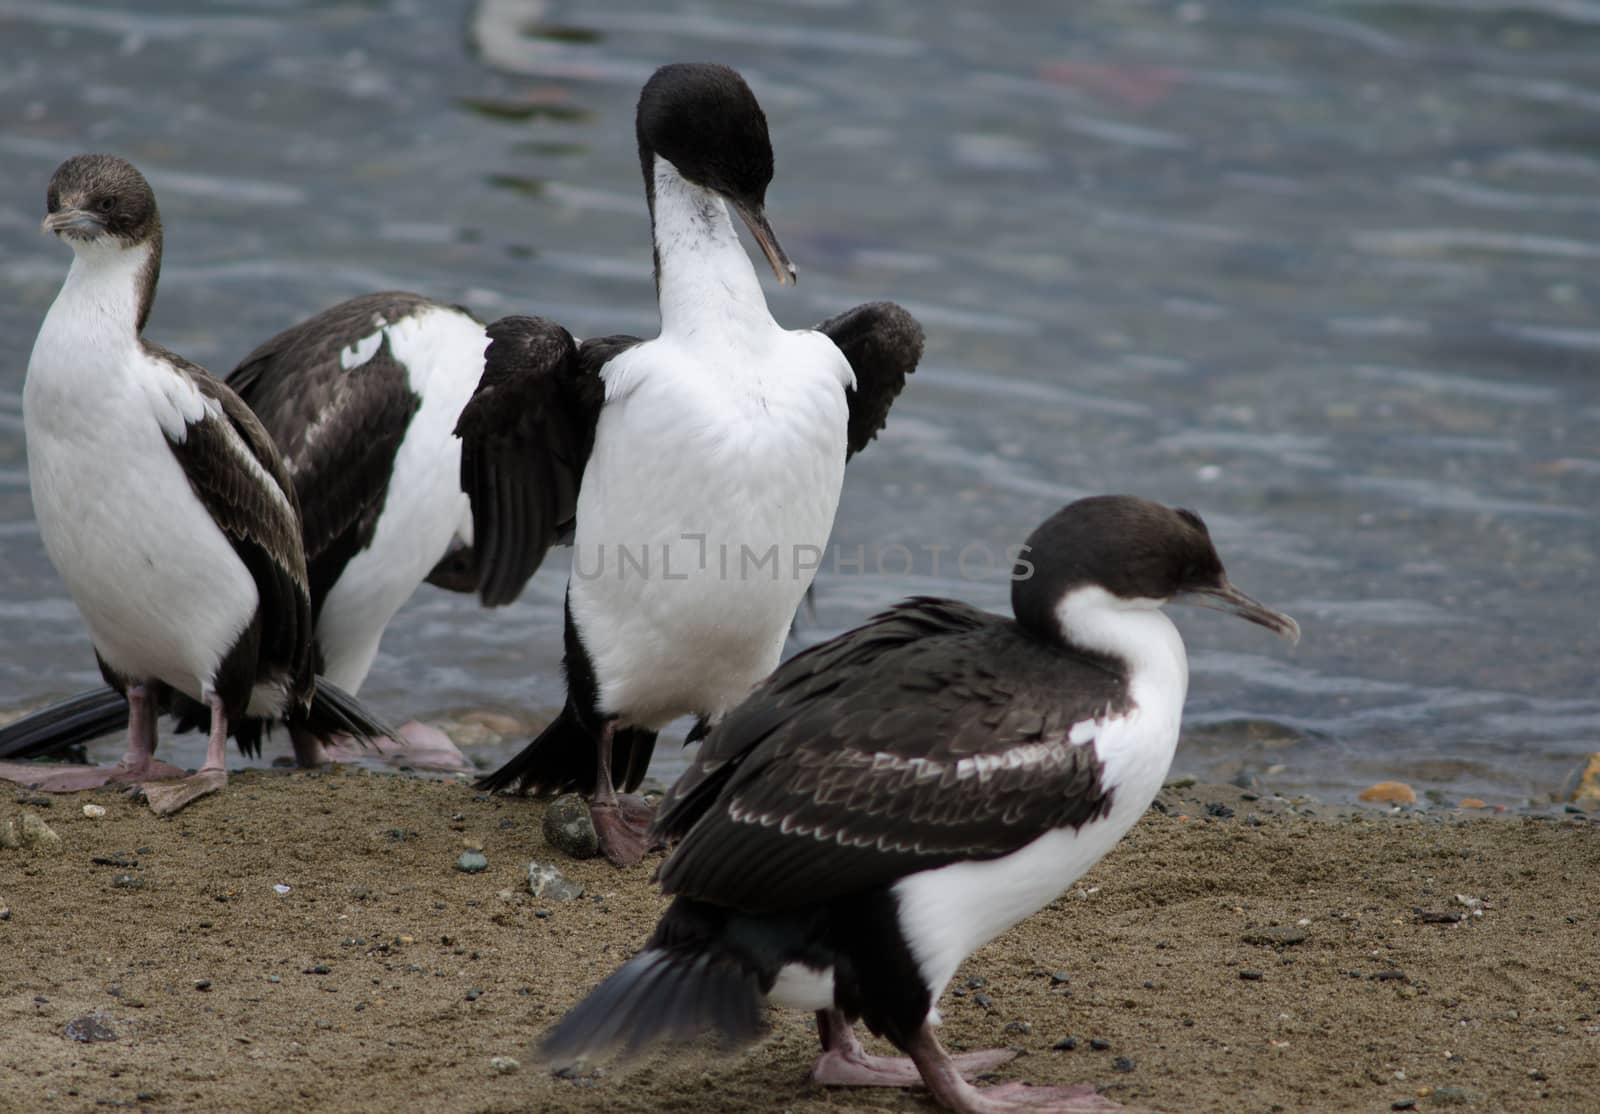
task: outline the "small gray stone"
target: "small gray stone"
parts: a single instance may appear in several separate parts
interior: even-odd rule
[[[592,821],[587,800],[579,794],[569,793],[551,800],[545,811],[542,828],[544,838],[550,846],[573,858],[580,859],[592,858],[599,853],[599,840]]]
[[[1296,926],[1274,926],[1248,931],[1240,937],[1243,943],[1272,947],[1292,946],[1302,943],[1307,939],[1308,933],[1304,928]]]
[[[86,1015],[67,1021],[65,1028],[65,1035],[72,1040],[84,1043],[97,1043],[114,1041],[118,1039],[115,1032],[93,1015]]]
[[[520,1068],[520,1062],[515,1058],[508,1056],[495,1056],[490,1058],[489,1064],[492,1071],[498,1074],[511,1074],[517,1072]]]
[[[487,857],[481,851],[473,850],[466,850],[461,853],[455,862],[455,869],[465,873],[480,873],[488,869],[489,863]]]
[[[1466,1088],[1450,1086],[1440,1086],[1434,1088],[1429,1097],[1431,1103],[1435,1105],[1468,1105],[1476,1102],[1480,1099],[1477,1093]]]
[[[553,901],[571,901],[583,895],[584,889],[583,885],[567,878],[553,865],[543,864],[531,861],[528,868],[529,885],[530,891],[534,897],[547,899]]]

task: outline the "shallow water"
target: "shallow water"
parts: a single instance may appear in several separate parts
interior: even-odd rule
[[[1194,507],[1206,516],[1236,583],[1301,619],[1299,649],[1209,612],[1177,615],[1191,649],[1190,728],[1178,768],[1216,776],[1272,771],[1271,783],[1340,796],[1383,776],[1506,800],[1547,793],[1582,753],[1600,748],[1600,526],[1600,77],[1600,2],[1002,4],[707,1],[688,5],[505,2],[61,4],[0,0],[0,621],[0,705],[21,705],[98,681],[81,623],[44,555],[31,519],[20,416],[20,387],[32,336],[66,269],[67,251],[36,234],[49,172],[72,152],[109,149],[137,161],[158,189],[169,233],[151,337],[221,372],[269,334],[345,296],[395,286],[466,304],[481,315],[538,311],[584,333],[654,329],[650,257],[630,116],[638,85],[661,61],[712,58],[741,68],[768,110],[779,164],[768,209],[802,282],[768,294],[778,318],[799,327],[872,297],[901,300],[927,327],[928,354],[879,443],[852,465],[834,536],[843,567],[825,561],[807,644],[910,592],[951,594],[1004,609],[1007,584],[972,561],[965,578],[951,560],[969,542],[999,553],[1069,497],[1117,489]],[[567,558],[556,554],[517,604],[494,613],[425,587],[392,625],[364,696],[393,719],[489,705],[540,719],[559,706],[560,597]],[[178,761],[197,762],[199,743],[179,739]]]

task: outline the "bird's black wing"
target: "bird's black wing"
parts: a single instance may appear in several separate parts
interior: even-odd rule
[[[1105,813],[1111,798],[1091,736],[1069,739],[1074,723],[1104,719],[1125,709],[1125,680],[1105,665],[1035,641],[1007,620],[952,601],[914,599],[783,664],[710,734],[699,757],[666,799],[656,822],[657,835],[683,840],[660,870],[664,891],[752,912],[779,911],[859,893],[919,870],[1011,853],[1053,828],[1081,824]]]
[[[890,408],[921,358],[924,342],[923,330],[909,312],[893,302],[874,302],[858,306],[819,324],[816,329],[830,338],[848,360],[855,375],[856,387],[846,393],[849,409],[848,432],[848,457],[862,450],[884,428]]]
[[[386,292],[350,299],[274,336],[250,353],[226,380],[255,412],[281,452],[300,502],[309,583],[314,616],[351,559],[370,544],[387,498],[394,461],[421,401],[412,389],[407,369],[395,358],[386,333],[361,363],[353,364],[356,347],[408,316],[440,306],[425,298],[402,292]],[[481,366],[482,351],[462,352],[462,374],[476,376]]]
[[[456,434],[462,439],[461,482],[472,503],[479,595],[484,604],[494,606],[514,600],[551,546],[557,543],[575,518],[577,496],[605,395],[600,371],[609,360],[639,341],[631,337],[607,337],[577,345],[565,328],[541,318],[514,316],[491,323],[481,382],[457,423]]]
[[[218,691],[247,692],[257,680],[276,676],[286,682],[294,704],[307,705],[313,690],[313,629],[299,513],[294,487],[270,436],[252,411],[234,391],[200,367],[146,341],[151,353],[172,364],[193,383],[207,402],[204,414],[184,427],[180,434],[168,433],[168,441],[193,490],[232,545],[256,583],[259,599],[254,625],[255,653],[223,663],[222,674],[241,668],[246,676],[218,678]],[[248,631],[239,646],[251,642]]]

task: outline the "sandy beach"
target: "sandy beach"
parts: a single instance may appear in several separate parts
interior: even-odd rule
[[[644,869],[622,872],[599,860],[558,864],[586,893],[569,903],[530,895],[527,863],[558,860],[542,838],[540,802],[481,796],[462,783],[339,768],[328,772],[241,771],[225,791],[166,821],[114,791],[48,798],[8,790],[0,814],[20,835],[28,812],[56,834],[0,854],[0,1110],[609,1111],[932,1110],[919,1092],[824,1090],[806,1078],[816,1041],[810,1017],[773,1014],[770,1037],[737,1057],[704,1052],[561,1079],[535,1064],[531,1045],[548,1024],[642,943],[663,905]],[[1482,1110],[1600,1110],[1600,979],[1594,968],[1600,913],[1600,818],[1326,806],[1223,786],[1170,787],[1129,837],[1070,893],[969,959],[942,1001],[945,1040],[958,1047],[1013,1046],[1022,1054],[997,1077],[1043,1083],[1091,1082],[1131,1109],[1161,1111],[1375,1111],[1453,1106]],[[478,874],[455,869],[462,849],[480,845],[490,865]]]

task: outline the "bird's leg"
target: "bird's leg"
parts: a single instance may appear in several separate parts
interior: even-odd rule
[[[153,758],[157,740],[157,717],[153,699],[146,685],[134,684],[126,689],[129,712],[126,753],[117,764],[110,766],[62,766],[15,763],[0,764],[0,779],[12,781],[44,792],[71,792],[96,788],[111,782],[123,782],[184,776],[182,770]]]
[[[295,765],[301,768],[316,768],[329,760],[324,751],[323,742],[317,735],[302,724],[292,723],[288,728],[294,755]]]
[[[221,697],[214,693],[206,696],[211,713],[211,726],[205,763],[196,773],[176,781],[146,783],[141,786],[152,810],[161,815],[167,815],[177,812],[199,798],[218,791],[226,785],[226,750],[229,731],[228,720]]]
[[[975,1087],[964,1078],[956,1062],[938,1041],[931,1026],[925,1022],[918,1030],[906,1047],[926,1086],[940,1105],[956,1114],[1020,1114],[1024,1112],[1043,1112],[1047,1114],[1104,1114],[1124,1108],[1099,1093],[1092,1085],[1056,1086],[1032,1086],[1022,1083],[1011,1083],[983,1088]]]
[[[829,1086],[869,1086],[910,1087],[922,1085],[924,1080],[915,1063],[909,1058],[883,1057],[869,1054],[860,1043],[848,1018],[838,1009],[817,1010],[818,1033],[825,1053],[812,1065],[811,1078],[817,1083]],[[958,1072],[968,1079],[1001,1066],[1015,1057],[1017,1053],[1007,1048],[960,1054],[951,1058]]]
[[[617,866],[631,866],[641,862],[647,849],[646,834],[650,818],[650,810],[636,797],[618,794],[614,786],[611,768],[612,743],[616,728],[616,719],[608,718],[603,724],[596,743],[597,759],[596,783],[589,802],[591,818],[603,853]]]

